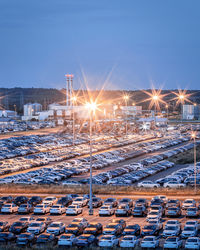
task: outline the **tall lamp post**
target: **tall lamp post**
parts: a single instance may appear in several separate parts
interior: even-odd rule
[[[196,164],[196,134],[194,131],[191,135],[192,138],[194,143],[193,142],[194,146],[194,192],[196,195],[197,191],[197,187],[196,178],[197,173]]]
[[[179,97],[178,98],[182,106],[181,107],[181,125],[182,123],[182,117],[183,113],[182,115],[183,111],[183,107],[185,99],[185,95],[181,94],[177,96]]]
[[[72,98],[72,103],[73,107],[72,105],[73,117],[73,148],[75,145],[75,117],[74,106],[75,102],[76,104],[77,98],[78,97],[74,96]]]
[[[89,111],[89,118],[90,120],[89,129],[90,149],[90,186],[89,203],[89,215],[93,215],[92,196],[93,196],[92,193],[92,145],[93,147],[92,142],[92,125],[93,127],[92,118],[94,117],[97,106],[98,105],[94,102],[88,102],[87,104],[86,102],[86,107]]]
[[[159,100],[159,96],[157,95],[153,95],[152,97],[154,104],[154,121],[156,127],[156,105]]]
[[[127,117],[127,103],[129,99],[129,96],[128,95],[124,95],[123,97],[125,101],[126,109],[126,117],[125,115],[126,119],[126,137],[127,135],[128,128]]]

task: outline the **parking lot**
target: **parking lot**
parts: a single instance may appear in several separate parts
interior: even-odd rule
[[[186,240],[190,237],[199,236],[200,225],[198,221],[200,208],[198,199],[195,200],[191,199],[180,200],[172,198],[163,197],[153,197],[150,199],[143,198],[133,199],[129,196],[128,198],[116,196],[117,206],[113,208],[116,204],[112,202],[113,198],[115,202],[115,196],[110,198],[102,197],[98,196],[97,198],[104,204],[98,208],[94,208],[94,215],[89,215],[89,211],[88,207],[84,205],[83,208],[81,205],[84,199],[88,204],[88,200],[87,196],[83,199],[81,196],[77,196],[77,198],[73,198],[73,202],[70,206],[71,201],[65,208],[62,215],[52,215],[48,212],[44,214],[36,215],[32,212],[22,215],[17,214],[17,212],[9,214],[0,213],[0,222],[8,222],[10,229],[7,228],[5,231],[10,230],[10,232],[14,232],[15,240],[13,240],[11,244],[16,245],[20,242],[16,240],[27,231],[29,231],[29,226],[39,218],[44,218],[47,222],[49,217],[50,222],[46,224],[45,229],[38,233],[36,233],[35,239],[33,245],[37,244],[37,239],[40,235],[44,235],[48,230],[50,223],[56,222],[60,222],[64,223],[64,232],[54,233],[55,237],[54,241],[49,240],[50,244],[55,244],[55,249],[59,244],[59,239],[64,235],[69,234],[69,225],[74,223],[73,220],[77,218],[84,219],[86,220],[86,224],[82,225],[78,223],[80,227],[80,231],[74,231],[76,240],[81,235],[83,235],[88,225],[93,225],[99,223],[102,225],[102,232],[95,234],[96,243],[90,243],[99,245],[102,237],[106,236],[115,235],[118,243],[116,246],[120,245],[125,237],[137,235],[134,239],[137,243],[135,247],[139,248],[144,238],[147,238],[154,235],[159,244],[159,248],[162,249],[167,238],[175,238],[181,241],[181,247],[184,248]],[[67,208],[75,204],[79,204],[82,210],[81,214],[66,216]],[[21,231],[14,231],[12,224],[21,220],[21,218],[27,219],[32,218]],[[46,197],[40,203],[40,204],[49,202],[48,206],[53,207],[57,203],[60,198]],[[109,205],[113,210],[115,215],[107,216],[101,216],[99,215],[101,208],[107,207],[107,211],[109,211]],[[125,204],[130,204],[128,207],[130,213],[129,217],[120,215],[116,216],[120,209],[123,210]],[[107,225],[113,225],[113,221],[121,229],[118,231],[112,231],[106,232]],[[142,215],[136,216],[134,210],[139,207],[143,207],[146,212]],[[190,227],[194,229],[193,223],[197,231],[193,231],[186,234],[184,228],[187,228],[186,222],[191,223]],[[198,210],[197,216],[189,216],[188,211],[194,207]],[[139,231],[128,231],[129,225],[139,225]],[[178,209],[182,212],[179,214],[174,214],[169,216],[169,210]],[[178,230],[171,228],[171,231],[167,229],[169,223],[177,225]],[[20,206],[19,198],[14,197],[13,203],[18,202],[18,210]],[[118,222],[112,220],[124,220],[126,225],[123,226]],[[5,243],[2,239],[2,233],[0,233],[0,242],[4,244]],[[153,226],[153,230],[147,229],[150,225]],[[55,200],[55,202],[50,203],[50,200]],[[28,204],[22,202],[21,205]],[[31,200],[29,196],[27,200]],[[154,248],[158,249],[158,245]],[[133,207],[131,204],[133,200]]]

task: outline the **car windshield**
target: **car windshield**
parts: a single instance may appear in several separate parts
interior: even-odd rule
[[[169,205],[171,203],[177,203],[177,200],[172,200],[168,201]]]
[[[23,224],[20,222],[17,222],[13,223],[13,226],[21,226]]]
[[[187,221],[186,224],[189,225],[195,225],[197,223],[194,221]]]
[[[60,206],[56,205],[57,206],[52,206],[53,209],[58,208],[60,208]]]
[[[166,241],[169,242],[176,242],[176,238],[174,237],[170,238],[167,238]]]
[[[18,236],[18,240],[20,238],[27,238],[31,235],[27,234],[21,234]]]
[[[48,197],[50,198],[46,198],[43,200],[48,201],[52,201],[54,199],[52,198]]]
[[[94,224],[91,224],[86,227],[91,228],[96,228],[98,226]]]
[[[8,233],[0,233],[0,237],[7,237],[8,235]]]
[[[184,202],[186,204],[188,203],[191,204],[194,202],[192,200],[188,200]]]
[[[29,205],[25,204],[21,204],[23,205],[20,205],[20,207],[27,207]]]
[[[156,211],[152,211],[148,214],[153,215],[157,215],[159,213]]]
[[[49,235],[43,234],[38,237],[38,238],[47,239],[51,236]]]
[[[194,208],[188,208],[188,211],[196,211],[198,209]]]
[[[71,209],[75,209],[77,207],[72,205],[67,208]]]
[[[177,230],[177,227],[173,226],[167,226],[166,225],[165,230]]]
[[[71,239],[71,236],[69,235],[61,235],[60,239]]]
[[[36,208],[43,208],[44,205],[37,205]]]
[[[60,227],[60,225],[55,223],[54,223],[49,226],[51,227]]]
[[[111,198],[109,198],[104,201],[106,202],[113,202],[113,199]]]
[[[78,227],[78,225],[76,224],[71,224],[67,227],[71,228]]]
[[[5,224],[2,222],[0,222],[0,226],[3,226]]]
[[[154,241],[154,238],[144,238],[143,241]]]
[[[194,231],[196,229],[193,227],[186,227],[188,226],[184,227],[184,230],[187,231]]]
[[[193,238],[189,238],[187,241],[187,242],[191,242],[195,243],[198,242],[198,239]]]
[[[132,237],[124,237],[123,240],[128,241],[134,240],[134,238]]]
[[[30,227],[40,227],[41,224],[39,223],[32,223],[31,222]]]
[[[173,207],[172,207],[167,210],[171,211],[177,211],[177,208]]]
[[[91,236],[79,236],[79,239],[86,239],[86,240]]]
[[[145,228],[143,229],[153,229],[157,228],[153,225],[147,225],[143,227]]]
[[[11,205],[7,204],[5,205],[3,206],[5,207],[11,207]]]
[[[118,226],[116,225],[107,225],[106,228],[116,228]]]
[[[128,229],[136,229],[136,225],[129,225],[125,228]]]
[[[101,209],[105,209],[106,210],[110,208],[108,206],[104,206],[102,207],[101,208]]]
[[[112,240],[112,237],[108,236],[104,236],[100,239],[103,240]]]

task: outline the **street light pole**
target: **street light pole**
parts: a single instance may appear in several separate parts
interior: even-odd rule
[[[194,191],[196,195],[197,193],[197,186],[196,177],[197,173],[196,164],[196,140],[195,136],[193,137],[194,141],[194,172],[195,182]]]
[[[89,215],[93,215],[92,197],[92,110],[90,110],[90,122],[89,131],[90,147],[90,193],[89,208]]]

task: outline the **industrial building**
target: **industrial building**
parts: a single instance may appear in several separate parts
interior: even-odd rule
[[[195,104],[195,105],[188,104],[186,105],[182,105],[182,119],[187,120],[199,120],[200,116],[200,106]]]

